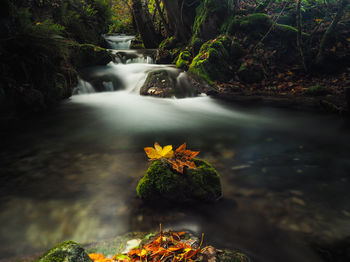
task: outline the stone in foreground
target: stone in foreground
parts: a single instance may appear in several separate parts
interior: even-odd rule
[[[61,243],[56,245],[56,246],[49,250],[40,258],[39,258],[38,262],[92,262],[85,250],[78,244],[72,241],[66,241]]]
[[[181,203],[185,202],[204,201],[208,201],[210,202],[218,200],[222,195],[221,182],[220,177],[216,170],[208,163],[202,160],[194,160],[197,167],[196,169],[186,169],[185,174],[180,174],[173,170],[165,160],[158,160],[153,162],[147,171],[146,175],[141,179],[137,187],[137,193],[140,198],[146,201],[154,201],[152,200],[167,201]]]

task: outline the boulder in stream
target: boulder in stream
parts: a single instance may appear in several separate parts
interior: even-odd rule
[[[185,84],[177,80],[180,75],[181,70],[172,69],[168,70],[162,69],[160,70],[153,71],[148,74],[145,82],[140,90],[140,95],[150,96],[163,97],[163,98],[176,96],[175,97],[179,98],[183,98],[189,96],[193,96],[194,92],[190,86]]]
[[[165,160],[158,160],[152,163],[145,175],[139,182],[137,189],[137,193],[140,198],[146,201],[167,201],[175,203],[179,203],[201,201],[208,201],[210,202],[218,200],[222,195],[221,180],[219,175],[215,169],[210,164],[203,160],[195,159],[196,169],[185,169],[184,174],[180,174],[173,170]]]
[[[66,241],[59,244],[58,244],[51,249],[46,252],[41,258],[39,258],[38,262],[92,262],[85,250],[78,244],[72,241]]]

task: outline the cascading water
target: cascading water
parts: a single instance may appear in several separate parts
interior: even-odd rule
[[[126,90],[133,93],[138,93],[141,87],[145,81],[149,72],[157,70],[165,70],[176,77],[176,85],[179,89],[188,90],[187,92],[189,96],[193,95],[189,82],[185,73],[171,65],[164,65],[154,64],[152,56],[153,56],[154,50],[132,50],[128,49],[133,38],[132,36],[117,36],[105,36],[106,41],[114,48],[109,50],[116,55],[116,61],[110,63],[104,67],[94,67],[87,69],[82,73],[83,77],[87,82],[79,82],[76,94],[91,93],[91,89],[87,89],[82,85],[86,85],[90,83],[91,87],[95,85],[94,89],[100,91],[105,91]]]
[[[136,38],[134,36],[120,35],[106,35],[105,38],[107,42],[110,46],[112,49],[119,50],[125,50],[130,48],[131,42],[131,41]]]

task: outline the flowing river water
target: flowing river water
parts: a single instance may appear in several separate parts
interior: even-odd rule
[[[0,259],[12,259],[17,256],[40,252],[61,241],[70,239],[83,244],[112,238],[125,232],[157,230],[160,222],[165,228],[190,230],[196,233],[205,233],[206,242],[217,246],[242,250],[255,261],[323,261],[310,246],[310,242],[316,241],[330,243],[350,236],[350,138],[349,125],[337,116],[317,115],[263,107],[241,108],[204,96],[181,99],[165,99],[140,96],[137,92],[150,71],[160,68],[177,72],[172,66],[152,64],[152,59],[144,52],[125,50],[113,51],[122,53],[124,60],[104,66],[86,70],[74,97],[61,104],[58,110],[35,120],[36,124],[29,120],[20,128],[10,134],[4,132],[2,141],[0,176]],[[177,207],[170,204],[147,206],[137,199],[135,189],[138,181],[150,165],[142,148],[153,145],[156,140],[162,145],[172,144],[176,147],[187,141],[189,149],[201,151],[199,157],[209,161],[221,174],[224,198],[217,203]],[[106,37],[114,49],[128,49],[131,37]],[[96,83],[85,81],[94,78],[102,79],[97,86],[104,87],[108,92],[93,93]],[[183,72],[177,79],[186,84],[186,77]],[[118,87],[123,90],[114,91]]]

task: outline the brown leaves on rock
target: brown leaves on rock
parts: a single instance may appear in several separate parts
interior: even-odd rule
[[[191,160],[196,157],[199,153],[199,151],[193,151],[186,149],[186,142],[179,147],[175,150],[174,154],[174,158],[169,159],[168,161],[172,166],[172,168],[180,173],[183,173],[184,167],[192,168],[196,168],[196,164]]]
[[[196,249],[193,248],[187,243],[181,239],[181,236],[185,235],[185,232],[168,232],[164,233],[160,232],[158,236],[151,242],[145,245],[141,248],[131,250],[128,254],[131,262],[145,261],[154,262],[172,261],[173,262],[187,261],[190,262],[195,261],[196,256],[201,249],[201,245]]]
[[[201,254],[202,250],[204,255],[207,248],[201,249],[203,241],[203,236],[200,244],[198,248],[193,248],[190,242],[184,239],[185,232],[161,232],[157,235],[149,242],[139,248],[135,248],[130,251],[125,255],[115,255],[112,259],[106,258],[103,254],[93,253],[88,256],[95,262],[139,262],[143,261],[152,262],[163,262],[167,261],[176,262],[183,262],[181,261],[193,262],[198,261],[198,259]]]
[[[199,153],[199,151],[193,151],[186,149],[186,142],[179,147],[174,152],[171,145],[166,146],[163,148],[155,141],[154,148],[150,147],[145,147],[144,149],[146,153],[150,160],[166,159],[173,169],[178,172],[183,174],[184,168],[186,167],[194,169],[197,168],[193,160]]]

